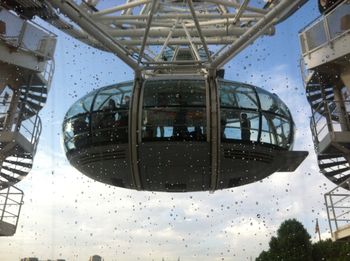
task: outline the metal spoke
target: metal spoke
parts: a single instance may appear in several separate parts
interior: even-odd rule
[[[191,62],[193,65],[200,57],[200,47],[207,56],[206,60],[197,65],[204,70],[221,68],[242,50],[262,35],[272,35],[274,31],[274,25],[294,12],[306,0],[277,0],[271,9],[269,5],[262,5],[251,4],[249,0],[237,1],[228,0],[180,1],[127,0],[122,4],[116,4],[112,1],[100,5],[100,1],[92,0],[86,1],[79,6],[72,0],[44,0],[56,9],[56,17],[47,21],[79,40],[94,47],[114,53],[136,71],[145,70],[153,66],[168,68],[174,72],[184,64],[177,63],[175,58],[180,48],[188,48],[193,52],[194,56]],[[162,57],[167,48],[174,50],[172,61],[163,61]],[[143,71],[143,73],[154,73],[156,72]],[[196,71],[202,74],[202,70]]]

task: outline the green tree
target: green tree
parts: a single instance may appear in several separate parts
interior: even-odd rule
[[[329,239],[323,241],[323,240],[313,244],[312,251],[313,260],[316,261],[326,260],[329,261],[345,261],[350,260],[350,243],[348,242],[333,242]]]
[[[280,226],[277,232],[277,237],[272,237],[269,243],[269,251],[263,251],[256,260],[259,261],[301,261],[299,260],[308,261],[312,261],[312,245],[310,241],[310,236],[304,227],[301,223],[294,219],[290,219],[283,222]]]

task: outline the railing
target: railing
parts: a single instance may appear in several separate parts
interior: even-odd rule
[[[17,227],[20,214],[21,208],[23,204],[23,191],[14,186],[9,186],[9,187],[5,189],[0,191],[0,221],[2,221],[15,226],[16,227]]]
[[[40,118],[38,114],[34,114],[34,117],[32,117],[28,118],[23,121],[21,121],[19,126],[18,127],[17,131],[29,141],[34,147],[33,151],[33,155],[35,154],[38,144],[41,132],[42,132],[42,123]]]
[[[41,74],[43,78],[44,78],[46,82],[47,92],[48,93],[50,89],[52,80],[54,74],[55,68],[55,62],[53,56],[51,59],[47,61],[46,65],[43,72]]]
[[[35,153],[38,143],[42,129],[42,125],[40,117],[35,112],[31,113],[32,117],[26,117],[25,110],[26,110],[27,115],[30,110],[28,106],[26,106],[25,101],[19,103],[15,113],[14,119],[11,123],[7,124],[7,119],[10,113],[9,108],[11,103],[11,99],[8,101],[2,97],[0,97],[0,101],[4,101],[0,103],[0,131],[5,131],[18,132],[28,140],[34,147],[33,153]]]
[[[318,143],[322,140],[330,133],[334,132],[338,132],[342,131],[342,126],[350,126],[348,115],[350,115],[350,101],[348,100],[343,102],[335,101],[320,101],[317,107],[312,109],[312,115],[310,119],[310,125],[314,140],[314,143],[317,148]],[[343,112],[339,109],[342,107],[343,108]]]
[[[340,184],[332,190],[324,195],[328,219],[331,235],[333,236],[336,231],[345,227],[350,224],[350,193],[348,192],[345,193],[340,190],[341,187],[349,186],[349,180],[345,180],[344,182]]]
[[[332,43],[333,41],[342,36],[350,31],[350,0],[346,0],[340,4],[333,10],[327,14],[318,18],[300,32],[299,35],[302,51],[303,56],[309,55],[312,52],[324,46]]]
[[[7,10],[0,7],[0,21],[4,23],[5,26],[4,31],[0,32],[0,39],[4,41],[9,45],[15,48],[20,48],[34,53],[43,58],[48,60],[52,59],[54,53],[56,42],[56,35],[47,30],[39,25],[31,21],[24,20],[19,17],[13,13]]]

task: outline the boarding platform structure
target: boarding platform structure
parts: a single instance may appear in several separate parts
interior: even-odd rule
[[[42,128],[42,124],[38,114],[45,104],[52,80],[54,69],[53,55],[56,43],[56,36],[39,25],[20,16],[8,9],[0,7],[0,124],[0,196],[6,200],[1,201],[0,210],[1,215],[0,230],[0,236],[9,236],[15,233],[22,201],[23,192],[14,185],[23,179],[32,169],[34,157],[36,152]],[[12,222],[8,223],[7,215],[11,215],[11,219],[16,219]],[[12,198],[20,195],[19,201]],[[16,204],[19,210],[12,211]]]
[[[350,185],[350,70],[350,1],[339,1],[333,7],[303,29],[299,34],[302,52],[301,67],[306,91],[306,95],[311,108],[312,114],[310,122],[314,145],[320,171],[323,175],[337,186],[324,196],[325,197],[331,232],[333,240],[341,240],[350,239],[350,226],[347,225],[350,220],[346,216],[349,210],[344,205],[350,204]]]

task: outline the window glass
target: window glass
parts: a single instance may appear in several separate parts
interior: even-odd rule
[[[253,141],[257,141],[258,137],[259,129],[259,113],[243,111],[239,110],[221,109],[221,138],[223,141],[234,140]]]
[[[89,113],[91,109],[91,105],[93,100],[96,93],[97,92],[93,92],[85,96],[76,102],[69,110],[66,115],[66,119],[68,119],[80,114]]]
[[[131,93],[133,84],[131,81],[126,83],[120,84],[102,89],[97,95],[94,104],[91,119],[93,128],[92,129],[92,143],[98,144],[112,142],[128,142],[128,136],[129,109],[131,100]]]
[[[255,90],[254,92],[254,87],[248,85],[244,85],[240,83],[228,82],[219,81],[220,91],[220,99],[221,107],[236,107],[245,108],[258,109],[258,103],[256,97]]]
[[[290,118],[290,114],[288,109],[285,104],[281,101],[277,95],[275,94],[270,93],[262,89],[258,88],[257,89],[257,90],[261,105],[261,109],[265,111],[269,111],[274,113],[283,115]]]
[[[176,140],[205,140],[206,134],[206,115],[205,104],[206,100],[205,93],[205,84],[204,80],[154,80],[145,83],[143,98],[143,104],[142,134],[143,140],[157,140],[161,139]]]

